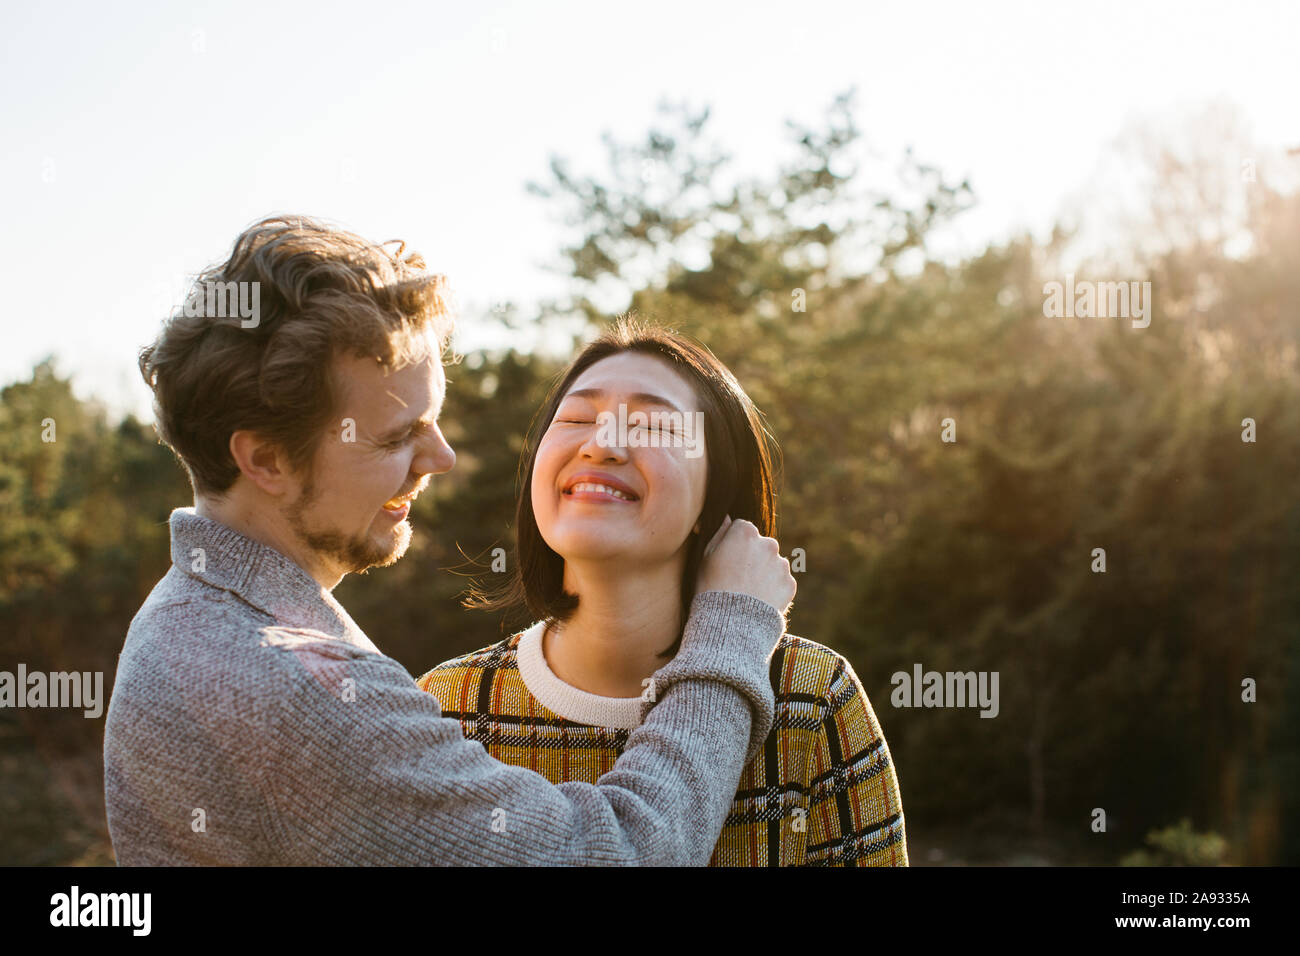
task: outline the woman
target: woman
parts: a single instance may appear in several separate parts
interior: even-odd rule
[[[775,536],[775,491],[767,438],[756,409],[729,371],[704,347],[674,332],[622,320],[580,353],[548,397],[525,453],[527,478],[517,508],[518,552],[508,584],[492,596],[476,593],[471,606],[522,611],[538,623],[490,647],[442,663],[418,682],[495,758],[540,772],[554,782],[595,781],[612,768],[654,687],[650,676],[677,652],[705,546],[726,518],[751,520],[764,536]],[[870,703],[848,661],[828,648],[787,633],[774,651],[770,673],[776,701],[774,726],[762,753],[747,766],[711,862],[711,866],[908,865],[903,813],[892,757]]]

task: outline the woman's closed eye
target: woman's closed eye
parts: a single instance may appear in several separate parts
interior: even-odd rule
[[[679,435],[679,430],[671,421],[661,421],[657,419],[642,422],[628,423],[628,431],[642,431],[653,434],[661,434]]]
[[[674,424],[657,421],[629,423],[627,427],[629,431],[640,430],[657,433],[679,434],[680,430]],[[590,425],[599,424],[599,422],[590,418],[574,417],[560,418],[553,419],[553,424],[577,424]]]

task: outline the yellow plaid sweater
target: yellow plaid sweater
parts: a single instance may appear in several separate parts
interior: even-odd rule
[[[746,767],[710,866],[908,866],[903,810],[895,768],[874,710],[849,662],[828,647],[786,634],[775,649],[770,671],[776,706],[774,725],[762,753]],[[440,664],[419,679],[418,686],[438,699],[445,717],[460,720],[467,738],[481,743],[490,755],[506,763],[530,768],[555,783],[578,781],[594,783],[613,767],[638,719],[640,700],[598,697],[561,683],[547,666],[542,649],[543,622],[493,645]]]

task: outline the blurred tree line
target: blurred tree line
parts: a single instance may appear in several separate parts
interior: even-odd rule
[[[562,332],[575,314],[589,331],[627,309],[699,337],[730,367],[764,413],[783,453],[779,540],[807,554],[790,630],[834,647],[852,662],[877,710],[898,767],[913,846],[942,831],[998,862],[1036,846],[1054,863],[1167,861],[1141,850],[1176,832],[1207,843],[1225,863],[1300,863],[1300,406],[1296,393],[1300,320],[1300,192],[1272,187],[1264,174],[1240,184],[1239,249],[1199,224],[1224,221],[1189,162],[1164,153],[1153,199],[1165,243],[1124,259],[1070,261],[1070,236],[1023,237],[956,262],[932,254],[928,240],[973,204],[973,191],[905,152],[897,164],[865,162],[852,94],[841,95],[819,129],[790,124],[791,155],[764,179],[738,179],[708,135],[708,112],[670,106],[642,143],[607,142],[610,165],[597,177],[576,176],[559,157],[534,192],[563,214],[575,239],[562,253],[574,294],[528,319]],[[168,511],[191,500],[181,472],[145,424],[109,421],[45,365],[0,395],[0,628],[4,668],[105,670],[109,681],[130,618],[166,566]],[[450,368],[444,427],[459,464],[415,504],[413,547],[395,567],[346,579],[336,593],[378,645],[418,675],[442,660],[494,641],[521,623],[458,608],[469,575],[488,576],[492,548],[510,548],[520,453],[537,407],[564,358],[512,351],[472,354]],[[3,836],[13,862],[103,858],[101,722],[0,711],[6,768],[27,768],[28,790],[6,783]],[[1154,305],[1147,329],[1125,319],[1045,319],[1043,284],[1071,272],[1088,280],[1150,280]],[[1000,715],[985,721],[976,710],[893,708],[891,674],[924,670],[1000,672]],[[57,442],[40,441],[40,421],[57,419]],[[1244,679],[1257,683],[1257,701],[1243,702]],[[1242,442],[1245,418],[1254,419],[1257,441]],[[1092,831],[1097,807],[1106,811],[1106,833]],[[956,441],[941,441],[942,420],[952,419]]]

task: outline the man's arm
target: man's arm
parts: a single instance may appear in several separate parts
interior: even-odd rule
[[[575,782],[553,785],[535,772],[494,761],[478,743],[465,740],[458,721],[442,718],[437,700],[422,692],[398,662],[381,655],[335,657],[328,644],[303,644],[290,652],[269,752],[257,763],[271,810],[265,827],[283,862],[297,864],[583,865],[588,864],[704,865],[709,861],[749,753],[764,740],[772,723],[773,701],[766,663],[784,628],[784,618],[771,605],[750,595],[712,591],[696,596],[678,656],[655,675],[655,701],[612,770],[593,785]]]

